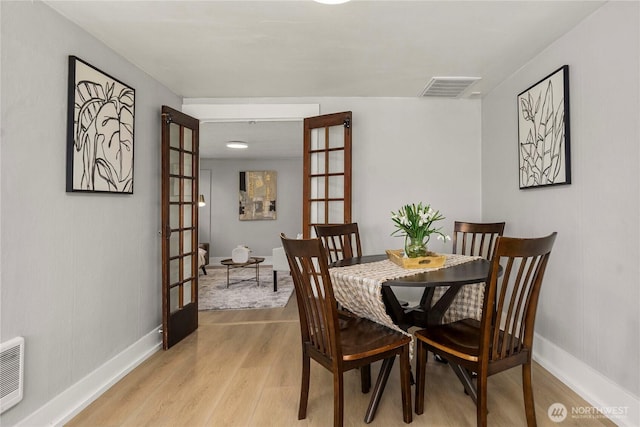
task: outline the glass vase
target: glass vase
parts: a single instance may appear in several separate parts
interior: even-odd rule
[[[422,257],[427,256],[427,243],[421,239],[414,238],[407,236],[405,240],[405,253],[407,257],[412,258]]]

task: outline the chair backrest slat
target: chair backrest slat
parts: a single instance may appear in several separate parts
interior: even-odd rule
[[[336,303],[328,271],[328,263],[324,247],[320,239],[288,239],[281,233],[281,238],[293,278],[298,306],[302,339],[331,361],[341,360],[340,348],[337,344],[339,340],[339,333]]]
[[[503,235],[505,226],[505,222],[489,223],[475,223],[456,221],[454,223],[453,248],[453,253],[472,256],[479,256],[490,260],[498,237]]]
[[[553,233],[547,237],[532,239],[523,239],[498,237],[494,254],[488,289],[485,295],[483,310],[492,316],[483,316],[482,327],[481,353],[491,362],[512,356],[532,346],[535,318],[539,293],[550,254],[557,233]]]
[[[320,238],[324,244],[327,255],[328,262],[331,263],[341,260],[345,258],[358,257],[362,256],[361,242],[357,223],[349,223],[347,224],[318,224],[314,225],[316,236]]]

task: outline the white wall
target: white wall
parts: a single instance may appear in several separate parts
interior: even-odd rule
[[[32,413],[155,329],[161,322],[160,208],[160,106],[164,104],[180,109],[181,99],[41,2],[1,2],[2,107],[1,203],[1,342],[16,336],[25,336],[25,384],[23,401],[2,415],[2,426],[11,426]],[[65,193],[68,57],[72,53],[136,88],[134,195],[76,194]]]
[[[482,100],[482,202],[484,219],[493,219],[502,215],[507,222],[506,234],[520,236],[541,236],[557,230],[558,234],[540,300],[536,330],[541,337],[595,370],[637,398],[640,394],[640,344],[639,203],[640,33],[639,4],[635,2],[610,2],[550,46]],[[538,189],[518,190],[516,95],[563,64],[569,64],[572,185]],[[602,390],[587,390],[596,394]]]
[[[200,167],[199,178],[199,194],[204,196],[205,200],[205,206],[199,207],[198,210],[199,215],[198,224],[198,241],[203,243],[206,242],[210,242],[211,237],[211,170],[205,170]]]
[[[252,256],[271,256],[272,249],[281,245],[279,236],[282,231],[289,237],[301,232],[302,222],[302,158],[296,159],[245,160],[227,159],[201,159],[200,164],[201,176],[210,175],[210,190],[211,234],[206,241],[210,243],[210,257],[229,258],[233,249],[241,243],[252,249]],[[277,170],[277,218],[273,220],[239,221],[239,172],[251,170]]]
[[[353,111],[353,220],[358,222],[365,254],[383,253],[387,249],[403,247],[404,239],[390,236],[394,229],[391,220],[391,212],[408,203],[424,201],[442,212],[446,218],[441,224],[444,232],[451,234],[454,220],[476,221],[481,219],[480,204],[480,102],[476,100],[361,98],[349,98],[322,101],[321,114],[349,110]],[[400,299],[419,302],[422,290],[405,288],[394,288]],[[444,248],[441,242],[434,239],[430,244],[430,249],[450,252],[450,245]]]
[[[441,211],[446,218],[442,223],[443,231],[451,234],[454,220],[480,220],[480,102],[476,100],[458,100],[399,98],[330,98],[320,100],[322,114],[349,110],[353,111],[353,219],[358,222],[363,241],[363,250],[366,254],[383,253],[385,249],[403,247],[403,238],[389,236],[394,230],[390,213],[407,203],[424,201]],[[441,243],[437,241],[430,244],[437,250],[442,248]]]

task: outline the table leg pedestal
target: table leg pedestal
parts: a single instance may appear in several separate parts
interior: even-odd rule
[[[255,267],[256,269],[256,280],[258,288],[260,286],[259,277],[259,264],[256,263]]]
[[[453,363],[449,363],[449,365],[458,377],[464,387],[465,391],[469,395],[477,406],[477,389],[473,383],[472,378],[467,370],[459,365]]]
[[[378,378],[374,387],[369,406],[364,419],[365,423],[369,424],[373,421],[379,402],[387,382],[395,360],[395,356],[383,360],[378,377]]]
[[[230,259],[226,259],[221,261],[222,265],[226,266],[227,270],[226,274],[227,281],[226,288],[229,288],[229,286],[238,283],[248,281],[255,280],[258,286],[260,286],[259,267],[260,263],[264,262],[264,258],[260,257],[252,257],[248,262],[242,263],[235,263]],[[234,283],[230,282],[230,270],[235,269],[247,268],[251,268],[253,266],[255,269],[255,277],[253,278],[239,279],[233,282]]]

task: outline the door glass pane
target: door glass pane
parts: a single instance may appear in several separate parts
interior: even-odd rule
[[[329,152],[329,173],[344,173],[344,150],[340,150],[336,151]]]
[[[329,204],[329,214],[328,223],[344,223],[344,201],[330,201]]]
[[[311,180],[311,198],[317,199],[318,198],[325,198],[325,177],[312,177]]]
[[[312,153],[310,157],[310,165],[312,174],[325,174],[325,153]]]
[[[170,151],[170,162],[169,166],[170,174],[177,175],[181,174],[180,173],[180,152],[172,149]]]
[[[192,295],[192,282],[194,281],[189,281],[184,284],[183,289],[183,306],[192,302],[191,293]]]
[[[192,227],[192,206],[190,205],[183,205],[183,226],[184,228],[188,228]]]
[[[170,237],[170,245],[169,256],[172,257],[179,255],[179,233],[177,232],[173,232]]]
[[[192,151],[193,145],[192,143],[193,133],[191,129],[185,127],[184,130],[184,150],[191,151]]]
[[[170,140],[170,147],[179,148],[180,148],[180,126],[174,123],[171,123],[170,126],[169,130],[170,132],[169,136]]]
[[[319,128],[317,129],[311,129],[311,150],[325,149],[325,128]]]
[[[175,259],[170,261],[170,265],[169,280],[170,284],[174,284],[178,282],[179,280],[179,259]]]
[[[183,232],[183,253],[190,253],[192,250],[192,232],[189,230]]]
[[[333,126],[329,128],[329,148],[333,148],[344,147],[344,127],[340,126]]]
[[[183,174],[186,176],[192,177],[193,175],[193,170],[192,166],[193,162],[193,155],[192,155],[188,153],[184,153],[184,165]]]
[[[169,178],[169,200],[172,202],[176,202],[180,200],[180,183],[181,179],[177,178]]]
[[[329,176],[329,191],[328,198],[344,198],[344,176]]]
[[[193,181],[190,179],[183,179],[183,201],[186,202],[192,202],[193,200],[192,189]]]
[[[169,222],[171,229],[176,229],[180,227],[179,218],[179,205],[170,205],[169,210],[169,215],[170,217]]]
[[[311,223],[317,223],[322,224],[326,223],[325,220],[324,210],[325,202],[311,202],[310,210],[311,216]]]
[[[183,275],[182,280],[192,277],[192,257],[190,256],[186,256],[182,259],[184,259]]]
[[[179,296],[180,286],[177,286],[170,289],[170,312],[172,313],[178,310],[179,308]]]

